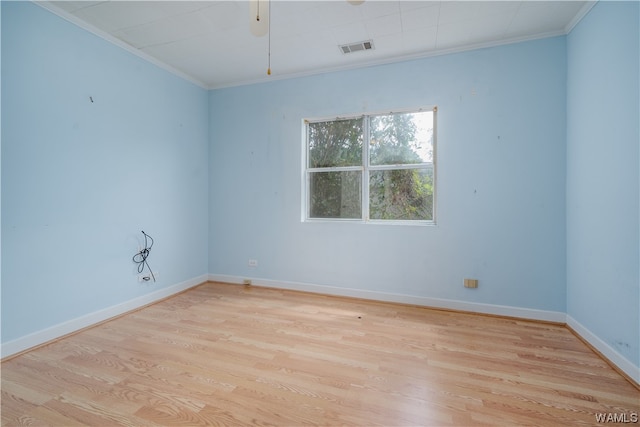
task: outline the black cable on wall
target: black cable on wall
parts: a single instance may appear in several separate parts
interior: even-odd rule
[[[150,276],[143,277],[143,280],[148,281],[151,277],[155,283],[156,279],[151,268],[148,263],[147,258],[149,257],[152,246],[153,248],[154,241],[152,237],[143,231],[141,231],[144,236],[144,248],[137,253],[133,256],[133,262],[138,264],[137,270],[139,274],[143,273],[145,267],[149,270]]]

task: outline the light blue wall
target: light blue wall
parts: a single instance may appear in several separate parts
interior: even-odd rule
[[[640,141],[639,32],[640,13],[638,2],[599,2],[568,36],[567,207],[567,313],[640,368],[640,279],[639,272],[640,222],[639,199],[640,195],[639,148]]]
[[[2,342],[8,341],[207,273],[208,123],[207,92],[67,22],[32,3],[2,1]],[[132,258],[142,240],[143,229],[157,240],[148,261],[161,275],[157,284],[138,284]]]
[[[210,273],[278,280],[436,298],[442,298],[564,312],[566,308],[565,231],[566,39],[559,37],[413,61],[234,88],[210,91]],[[301,222],[301,185],[302,119],[365,112],[375,112],[438,105],[437,226],[404,226]],[[463,277],[478,277],[481,286],[475,291],[463,288]],[[246,266],[249,258],[259,260],[257,269]],[[272,71],[277,75],[277,64],[272,64]]]
[[[1,234],[2,238],[2,343],[206,273],[260,278],[565,312],[640,367],[639,222],[638,3],[601,3],[567,36],[363,69],[206,92],[66,22],[31,3],[1,2],[2,56]],[[438,105],[439,109],[437,226],[428,227],[301,222],[302,118]],[[131,257],[141,241],[141,228],[157,238],[150,261],[161,277],[157,285],[139,284]],[[464,276],[480,278],[480,289],[470,290],[461,287]],[[248,258],[259,260],[257,269],[247,267]]]

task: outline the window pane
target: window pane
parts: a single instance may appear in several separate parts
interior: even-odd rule
[[[310,218],[362,218],[361,207],[361,185],[362,173],[359,171],[342,171],[338,172],[315,172],[310,174]]]
[[[407,169],[371,171],[370,176],[370,211],[369,215],[371,219],[398,220],[433,220],[433,168],[426,169]]]
[[[358,119],[340,120],[311,123],[308,124],[309,136],[309,167],[314,168],[329,167],[358,166],[362,165],[363,123],[363,118]]]
[[[392,114],[371,117],[370,132],[370,164],[375,165],[416,164],[433,162],[433,111]]]

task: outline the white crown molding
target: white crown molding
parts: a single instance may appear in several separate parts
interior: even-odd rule
[[[522,37],[516,37],[508,39],[467,45],[458,47],[406,54],[360,63],[326,67],[307,71],[278,74],[277,71],[272,75],[250,80],[209,85],[159,60],[107,33],[83,21],[48,1],[35,1],[36,4],[75,25],[135,55],[148,62],[204,89],[211,90],[250,85],[336,72],[409,61],[499,46],[565,35],[586,15],[596,2],[588,2],[566,27],[564,31],[557,31]]]
[[[291,79],[311,76],[335,72],[346,71],[370,67],[410,61],[452,54],[519,43],[561,36],[565,36],[567,33],[563,31],[555,31],[539,34],[533,36],[517,37],[496,41],[473,44],[451,48],[428,51],[402,55],[360,63],[328,67],[306,71],[291,73],[277,74],[277,71],[266,77],[250,80],[240,82],[207,86],[211,90],[265,83],[274,81]]]
[[[569,34],[573,29],[589,12],[595,5],[599,0],[590,1],[585,4],[565,27],[564,32],[565,34]]]
[[[65,20],[75,25],[136,56],[174,75],[198,86],[204,89],[209,89],[206,84],[175,68],[157,59],[134,47],[111,35],[83,21],[71,14],[48,1],[34,1],[34,3]]]

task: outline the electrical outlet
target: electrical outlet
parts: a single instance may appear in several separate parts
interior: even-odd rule
[[[159,278],[159,272],[157,271],[153,271],[153,277],[150,272],[143,273],[138,275],[138,281],[141,282],[149,282],[153,283],[155,277],[156,282]]]
[[[471,279],[465,278],[464,281],[464,287],[469,288],[477,288],[478,286],[478,280],[476,279]]]
[[[248,286],[252,284],[252,281],[249,279],[244,279],[243,282],[243,284]]]
[[[258,266],[258,261],[255,259],[249,259],[248,262],[248,266],[252,268],[254,268]]]

